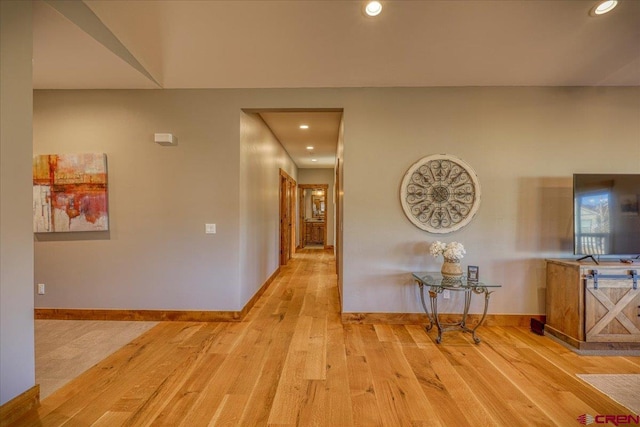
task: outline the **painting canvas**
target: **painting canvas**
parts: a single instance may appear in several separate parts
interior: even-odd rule
[[[108,218],[107,167],[106,154],[100,153],[88,154],[62,154],[38,155],[33,158],[33,222],[34,232],[43,233],[58,232],[95,231],[108,230]]]

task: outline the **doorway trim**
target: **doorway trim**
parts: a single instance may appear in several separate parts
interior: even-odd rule
[[[316,189],[320,188],[324,191],[325,201],[325,208],[323,216],[324,226],[323,244],[325,249],[329,247],[327,244],[327,232],[328,224],[327,220],[328,204],[328,184],[298,184],[299,194],[299,206],[298,215],[300,227],[300,246],[304,247],[306,229],[305,216],[305,207],[304,190],[309,189]]]
[[[279,190],[280,244],[279,263],[281,266],[286,265],[295,252],[296,220],[295,222],[296,202],[296,191],[297,185],[295,180],[282,169],[280,167],[279,172]]]

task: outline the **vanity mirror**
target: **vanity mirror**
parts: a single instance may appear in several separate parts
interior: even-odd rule
[[[323,218],[325,211],[325,196],[322,190],[317,190],[314,196],[312,192],[312,205],[311,203],[312,211],[312,218]]]

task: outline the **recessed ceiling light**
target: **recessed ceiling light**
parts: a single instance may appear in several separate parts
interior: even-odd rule
[[[314,162],[317,162],[317,159],[313,159],[310,161]]]
[[[591,9],[590,14],[592,16],[597,16],[605,14],[611,11],[617,6],[618,2],[617,0],[607,0],[599,2],[595,7]]]
[[[308,129],[309,127],[309,125],[303,125],[305,124],[301,125],[298,127],[301,129]]]
[[[306,149],[308,150],[312,150],[315,148],[312,146],[307,146]]]
[[[366,5],[364,11],[365,9],[365,14],[372,17],[376,16],[380,14],[382,10],[382,4],[378,1],[368,1]]]

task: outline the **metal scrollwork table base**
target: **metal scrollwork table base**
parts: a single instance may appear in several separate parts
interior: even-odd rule
[[[444,278],[440,273],[432,272],[413,273],[413,277],[419,287],[422,306],[429,319],[429,325],[426,326],[426,331],[430,331],[435,324],[438,334],[436,341],[438,344],[442,342],[442,334],[447,331],[456,330],[471,333],[473,339],[476,344],[480,343],[480,338],[476,336],[476,330],[482,325],[487,313],[489,300],[491,293],[494,293],[489,289],[502,287],[500,285],[492,284],[476,281],[467,281],[465,277],[452,280],[448,278]],[[439,321],[438,304],[438,295],[446,290],[453,291],[460,291],[464,292],[464,306],[461,321],[453,323],[444,323]],[[482,316],[479,322],[472,329],[467,324],[467,318],[472,296],[474,294],[484,294],[484,308]],[[424,287],[428,287],[431,311],[430,312],[425,301],[424,291]]]

